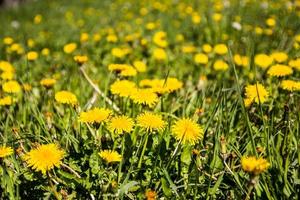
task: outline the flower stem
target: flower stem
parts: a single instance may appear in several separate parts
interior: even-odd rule
[[[147,146],[149,134],[148,132],[145,137],[144,145],[141,153],[138,165],[138,169],[140,169],[142,164],[143,157]]]

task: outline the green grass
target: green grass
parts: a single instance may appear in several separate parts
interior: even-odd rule
[[[178,199],[298,199],[300,191],[299,165],[300,160],[299,141],[300,116],[299,91],[289,92],[280,87],[281,81],[287,79],[299,80],[300,76],[299,68],[294,70],[293,74],[287,77],[279,78],[268,76],[267,69],[262,69],[254,63],[254,56],[260,53],[270,54],[275,51],[284,51],[289,55],[288,61],[300,57],[300,51],[296,47],[295,37],[299,32],[300,22],[299,7],[288,10],[285,6],[286,0],[268,1],[268,8],[263,8],[261,1],[230,0],[230,6],[225,5],[219,12],[223,15],[221,22],[213,21],[213,15],[216,11],[216,1],[159,1],[165,10],[154,9],[157,4],[152,1],[108,1],[77,0],[69,1],[30,1],[15,8],[0,8],[0,60],[9,61],[15,68],[15,79],[20,84],[29,83],[33,90],[10,95],[16,100],[11,106],[0,106],[0,146],[11,146],[14,150],[13,154],[0,160],[0,199],[145,199],[145,192],[149,189],[156,191],[157,198]],[[180,90],[159,97],[159,102],[152,108],[136,104],[128,98],[122,98],[110,92],[110,85],[120,77],[108,70],[108,65],[114,63],[124,63],[131,64],[135,60],[144,60],[147,64],[147,71],[134,77],[126,78],[136,83],[144,79],[175,77],[184,83]],[[78,119],[80,112],[92,107],[100,107],[113,108],[106,98],[112,101],[120,110],[113,113],[126,115],[135,119],[137,115],[147,110],[161,114],[167,123],[166,128],[158,133],[148,134],[137,125],[131,133],[120,136],[111,135],[105,123],[97,124],[80,123]],[[39,144],[57,143],[66,153],[61,165],[51,170],[45,175],[30,168],[21,157]],[[196,145],[185,145],[173,137],[171,127],[177,120],[184,117],[194,119],[204,130],[203,138]],[[241,157],[252,155],[265,158],[270,164],[269,169],[259,175],[253,189],[250,182],[255,179],[241,168]],[[244,107],[245,85],[262,83],[269,92],[269,96],[266,102],[253,103],[250,107]],[[221,56],[209,53],[209,62],[205,65],[195,64],[194,59],[195,52],[201,52],[202,45],[207,43],[213,46],[219,43],[225,43],[230,51],[225,55]],[[152,38],[156,31],[166,31],[169,45],[166,49],[169,58],[164,61],[157,61],[150,55],[155,47]],[[61,90],[72,91],[77,97],[79,102],[76,108],[56,102],[54,98],[55,93]],[[122,162],[108,164],[97,154],[103,149],[117,150],[122,156]],[[20,54],[7,52],[8,45],[3,44],[2,39],[9,36],[23,47],[24,52]],[[277,23],[271,35],[255,33],[254,28],[258,26],[267,30],[265,20],[273,16]],[[124,46],[132,49],[131,53],[122,58],[116,58],[111,53],[111,48]],[[237,66],[233,59],[234,54],[248,55],[249,63],[247,67]],[[83,67],[85,76],[73,59],[73,55],[86,55],[90,59]],[[57,82],[52,89],[43,88],[39,82],[45,77],[57,77]],[[201,23],[197,25],[192,23],[190,15],[185,13],[189,5],[201,16]],[[215,71],[212,64],[218,59],[224,60],[230,65],[226,71]],[[129,42],[124,41],[126,36],[138,32],[141,38],[148,40],[148,45],[142,46],[139,39]],[[63,45],[74,41],[79,47],[70,55],[63,52]],[[119,38],[119,42],[113,43],[105,41],[109,29],[114,29]],[[25,54],[31,50],[40,53],[36,61],[28,61]],[[181,46],[193,44],[197,50],[193,53],[182,53]],[[236,15],[241,18],[242,29],[238,31],[232,27],[232,22],[236,20]],[[160,26],[152,30],[146,30],[147,22],[159,22]],[[80,34],[86,32],[90,37],[87,42],[80,42]],[[39,25],[32,22],[37,13],[42,15],[42,21]],[[92,41],[94,33],[99,33],[102,37],[99,42]],[[40,55],[43,48],[49,48],[50,52],[49,56]],[[199,76],[205,76],[207,80],[204,85],[199,84]],[[147,8],[149,12],[144,17],[140,13],[140,8]],[[175,41],[178,34],[184,35],[185,40],[181,42]],[[32,48],[26,43],[30,38],[36,43]],[[1,87],[0,98],[8,95]],[[102,93],[97,92],[89,81],[93,82]],[[201,108],[203,112],[199,115],[195,112]],[[0,86],[7,81],[1,79]],[[50,113],[51,117],[46,117],[45,113]],[[18,24],[15,29],[11,24]],[[192,153],[196,149],[198,154]]]

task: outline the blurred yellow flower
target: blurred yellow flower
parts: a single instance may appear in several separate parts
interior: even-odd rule
[[[242,169],[246,172],[250,173],[251,174],[258,175],[263,172],[267,170],[268,169],[270,165],[267,160],[266,160],[263,158],[257,158],[254,156],[250,156],[252,157],[242,157],[241,161]]]
[[[73,57],[74,61],[78,64],[81,65],[87,62],[88,61],[88,57],[84,55],[77,55]]]
[[[290,75],[293,73],[292,67],[291,69],[289,66],[280,64],[276,64],[276,65],[271,66],[267,72],[268,75],[273,76],[280,77]]]
[[[145,63],[143,61],[139,61],[137,60],[133,62],[133,65],[138,72],[145,72],[147,67]]]
[[[268,18],[266,21],[267,26],[272,27],[274,27],[276,24],[276,20],[273,18]]]
[[[167,54],[165,50],[161,48],[155,48],[153,51],[153,55],[154,59],[159,60],[166,60],[167,58]]]
[[[12,98],[9,96],[5,96],[7,97],[0,98],[0,106],[7,106],[12,104]]]
[[[226,71],[229,67],[227,63],[222,60],[216,60],[213,65],[213,68],[218,71]]]
[[[83,42],[81,43],[86,42],[89,40],[89,34],[87,33],[81,33],[80,38],[80,42]]]
[[[262,68],[266,68],[272,64],[273,60],[273,58],[272,57],[265,54],[257,54],[254,59],[255,64],[258,66]]]
[[[5,37],[4,39],[3,37],[3,43],[6,45],[10,45],[14,42],[13,38],[9,37]]]
[[[17,81],[9,81],[4,83],[3,82],[2,88],[4,92],[11,93],[19,93],[21,91],[21,87]]]
[[[27,58],[29,61],[33,61],[37,59],[38,57],[38,53],[34,51],[31,51],[27,53]]]
[[[286,90],[293,91],[300,91],[300,83],[299,81],[287,80],[283,80],[281,83],[281,87]]]
[[[3,158],[8,156],[12,154],[13,154],[13,149],[11,147],[7,147],[4,146],[0,147],[0,158]]]
[[[149,112],[144,112],[146,113],[139,114],[137,117],[137,124],[148,132],[158,131],[162,131],[164,128],[166,124],[167,123],[163,120],[161,115]]]
[[[183,47],[182,45],[181,51],[184,53],[192,53],[196,51],[196,47],[192,45],[184,45]]]
[[[77,97],[71,92],[67,91],[60,91],[55,93],[55,100],[60,103],[65,104],[67,104],[74,105],[78,103],[77,101]]]
[[[202,50],[206,53],[209,53],[213,51],[211,50],[213,50],[211,45],[209,44],[205,44],[202,46]]]
[[[104,108],[94,108],[85,112],[81,112],[79,117],[79,121],[81,122],[88,123],[100,123],[108,119],[108,118],[112,113],[112,111],[108,109]]]
[[[56,79],[50,78],[45,78],[41,80],[40,83],[41,85],[47,88],[49,88],[53,86],[56,82]]]
[[[14,73],[11,71],[5,71],[1,74],[1,78],[4,80],[12,80],[14,76]]]
[[[235,54],[233,58],[236,65],[239,66],[247,67],[249,64],[249,60],[247,56],[242,56],[238,54]]]
[[[216,54],[221,55],[227,54],[228,50],[227,46],[224,44],[218,44],[214,46],[214,49],[213,49]]]
[[[64,151],[59,149],[58,145],[51,143],[50,144],[40,145],[36,148],[31,150],[27,153],[24,155],[24,159],[28,164],[28,166],[33,168],[36,171],[40,171],[44,174],[55,167],[59,167],[63,158],[65,154],[65,152]]]
[[[118,95],[122,97],[129,97],[134,90],[135,92],[136,86],[137,85],[133,82],[126,80],[117,80],[110,86],[110,90],[112,94]]]
[[[44,56],[48,56],[50,54],[50,50],[47,48],[43,48],[41,52],[42,55]]]
[[[187,118],[182,118],[184,119],[180,119],[177,121],[175,123],[172,127],[172,133],[177,140],[182,141],[183,144],[191,144],[193,145],[197,143],[203,136],[203,130],[201,126],[196,122],[191,119]]]
[[[69,54],[75,51],[77,47],[77,44],[75,43],[70,43],[65,45],[64,45],[63,49],[65,53]]]
[[[206,54],[202,53],[197,53],[194,57],[194,62],[197,64],[207,64],[208,62],[208,56]]]
[[[42,21],[42,15],[39,14],[35,16],[34,19],[34,24],[40,24]]]
[[[99,156],[103,159],[108,163],[116,162],[120,162],[122,160],[122,156],[117,152],[113,150],[104,150],[100,152],[99,151]]]
[[[282,63],[288,60],[288,55],[284,52],[275,52],[271,54],[271,56],[276,62],[281,63]]]
[[[154,44],[155,44],[160,47],[163,48],[167,47],[168,46],[168,42],[166,40],[166,32],[162,31],[159,31],[155,33],[153,37],[153,40]]]

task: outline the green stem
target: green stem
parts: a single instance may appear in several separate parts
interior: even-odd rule
[[[122,160],[119,165],[118,170],[118,185],[120,183],[122,172],[122,167],[123,161],[124,159],[122,159]],[[123,135],[122,142],[122,150],[121,155],[122,153],[122,158],[123,158],[124,158],[125,144],[125,135]]]
[[[51,189],[56,199],[59,200],[61,199],[54,186],[52,182],[51,177],[49,173],[47,173],[47,175]]]
[[[138,169],[140,169],[142,164],[143,157],[147,146],[149,135],[149,133],[147,133],[145,137],[144,145],[141,153],[138,165]]]

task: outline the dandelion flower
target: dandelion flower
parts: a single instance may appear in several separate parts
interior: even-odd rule
[[[203,130],[201,126],[199,125],[194,121],[188,118],[182,118],[184,119],[179,119],[172,127],[172,133],[177,140],[182,140],[182,143],[185,144],[191,144],[193,145],[197,143],[203,136]]]
[[[145,72],[147,67],[145,63],[141,61],[134,61],[133,65],[138,72]]]
[[[53,86],[56,82],[56,79],[50,78],[45,78],[41,80],[40,83],[41,85],[47,88],[49,88]]]
[[[212,46],[209,44],[204,44],[202,47],[203,52],[208,53],[212,52]]]
[[[267,73],[269,74],[267,75],[273,76],[280,77],[289,75],[293,73],[293,70],[288,66],[280,64],[276,64],[276,65],[271,66]]]
[[[287,61],[288,57],[288,55],[284,52],[275,52],[271,54],[271,56],[275,61],[279,63],[283,63],[283,62]]]
[[[99,156],[103,159],[108,163],[115,162],[120,162],[122,160],[122,156],[117,152],[112,150],[104,150],[100,152],[99,151]]]
[[[88,61],[88,57],[84,55],[75,55],[77,56],[73,56],[75,57],[73,58],[76,63],[80,65],[81,65],[87,62]]]
[[[14,72],[10,71],[6,71],[1,74],[1,78],[4,80],[12,80],[14,76]]]
[[[7,97],[0,98],[0,106],[5,106],[13,104],[12,103],[12,98],[9,96],[5,96]]]
[[[77,49],[77,44],[75,43],[68,43],[70,44],[66,44],[63,48],[63,49],[66,54],[71,54],[74,50],[75,52],[76,47]]]
[[[238,54],[235,54],[233,58],[236,65],[239,66],[247,67],[249,63],[249,60],[247,56],[242,56]]]
[[[166,40],[166,32],[160,31],[158,32],[156,32],[153,37],[153,42],[158,46],[162,48],[164,48],[168,46],[168,42]]]
[[[38,53],[34,51],[31,51],[27,53],[27,58],[29,61],[33,61],[37,59],[38,57]]]
[[[257,84],[251,85],[246,86],[245,91],[245,95],[247,100],[248,98],[248,104],[251,99],[251,102],[255,101],[257,103],[262,102],[260,103],[265,103],[263,102],[267,101],[269,95],[267,91],[262,84],[258,83]]]
[[[197,64],[207,64],[208,62],[208,56],[206,54],[202,53],[199,53],[195,55],[194,58],[194,62]]]
[[[216,45],[215,45],[213,50],[216,54],[221,55],[223,55],[227,53],[228,51],[228,49],[226,45],[224,44],[218,44]]]
[[[272,64],[273,60],[273,58],[272,57],[265,54],[257,54],[254,59],[255,64],[258,66],[262,68],[266,68]]]
[[[12,64],[6,61],[0,61],[0,70],[2,70],[4,72],[14,72],[15,70],[15,69]]]
[[[135,103],[150,106],[148,107],[153,107],[158,101],[159,100],[157,94],[152,91],[154,90],[148,89],[136,89],[131,93],[130,97],[133,101]]]
[[[94,108],[90,110],[85,112],[81,112],[79,117],[79,121],[81,122],[88,123],[99,123],[105,121],[111,115],[112,111],[108,109],[102,108]]]
[[[226,71],[228,68],[229,67],[227,63],[221,60],[219,60],[215,61],[215,63],[213,64],[213,68],[218,71]]]
[[[29,166],[33,168],[36,171],[41,171],[44,175],[48,171],[52,169],[56,166],[56,167],[60,166],[62,160],[65,154],[65,152],[64,151],[59,149],[58,145],[51,143],[52,144],[39,145],[37,148],[33,149],[24,156],[25,161],[27,162]]]
[[[111,118],[109,123],[108,124],[108,129],[113,133],[121,134],[125,132],[129,133],[130,132],[132,131],[134,123],[134,121],[130,118],[124,115],[120,116],[118,116]]]
[[[300,82],[298,81],[288,80],[284,80],[281,82],[281,86],[284,90],[293,91],[299,91],[300,89]]]
[[[69,104],[73,105],[77,104],[78,100],[77,102],[77,98],[72,92],[66,91],[58,91],[60,92],[56,92],[55,96],[55,100],[60,103],[65,104]]]
[[[119,80],[110,85],[110,89],[111,93],[117,95],[121,96],[122,97],[129,97],[131,94],[136,88],[136,84],[133,82],[126,80]]]
[[[161,48],[156,48],[153,50],[153,54],[152,54],[154,58],[155,59],[161,61],[166,60],[167,58],[167,54],[165,50]]]
[[[146,112],[137,116],[137,124],[141,127],[145,129],[147,131],[151,131],[149,132],[155,131],[159,131],[163,130],[166,124],[164,120],[163,120],[161,115],[149,112]]]
[[[17,81],[7,81],[9,82],[5,82],[2,86],[3,91],[9,93],[19,93],[21,91],[21,87]]]
[[[4,147],[6,146],[2,147],[4,146],[0,147],[0,158],[3,158],[8,156],[12,154],[13,154],[13,149],[10,147]]]
[[[241,161],[242,169],[246,172],[250,173],[251,174],[257,175],[267,170],[270,165],[267,160],[266,160],[262,158],[257,158],[253,156],[249,157],[242,157]]]

